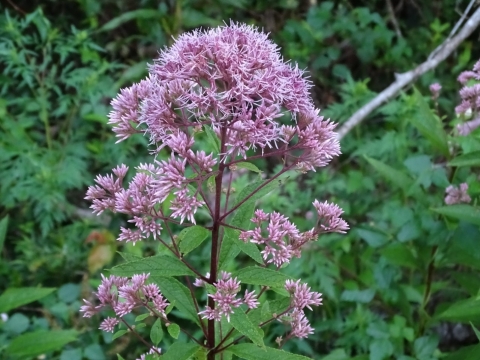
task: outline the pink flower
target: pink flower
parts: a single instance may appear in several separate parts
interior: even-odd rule
[[[219,280],[214,284],[216,288],[216,293],[207,295],[215,301],[215,308],[213,309],[207,305],[205,310],[199,313],[204,318],[211,320],[220,321],[222,316],[226,316],[228,323],[230,320],[230,315],[235,312],[233,309],[238,307],[243,304],[245,304],[250,308],[256,308],[259,304],[253,291],[251,292],[246,291],[243,298],[236,298],[241,288],[240,283],[236,278],[232,278],[230,273],[222,272]]]
[[[115,326],[119,323],[119,320],[117,318],[113,318],[109,317],[102,321],[102,322],[99,328],[99,329],[104,331],[107,332],[112,332],[113,334]]]
[[[462,183],[458,188],[452,185],[448,186],[446,189],[445,204],[450,205],[462,203],[470,203],[471,199],[467,192],[468,190],[468,184],[466,183]]]
[[[431,94],[432,92],[432,97],[433,99],[437,99],[439,96],[440,91],[442,87],[439,83],[434,83],[429,86],[429,87]]]
[[[322,232],[332,232],[345,233],[349,228],[348,224],[340,217],[343,212],[337,205],[327,202],[321,203],[316,199],[313,204],[317,211],[318,217],[319,217],[318,222],[319,230]]]
[[[305,284],[300,284],[300,280],[296,281],[291,280],[287,280],[285,284],[285,288],[291,295],[291,306],[292,310],[288,312],[286,318],[290,324],[292,329],[290,335],[291,337],[306,338],[309,334],[313,334],[314,330],[310,325],[308,320],[305,316],[304,312],[304,308],[312,310],[311,305],[317,306],[322,305],[322,294],[310,291],[310,287]]]

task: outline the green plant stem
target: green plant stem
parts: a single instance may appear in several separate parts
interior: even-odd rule
[[[160,354],[160,353],[153,345],[149,343],[132,328],[126,321],[121,318],[120,319],[125,326],[143,343],[150,349],[153,349],[159,356]]]

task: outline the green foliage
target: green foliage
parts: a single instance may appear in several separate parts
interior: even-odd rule
[[[282,49],[282,54],[307,69],[316,86],[314,96],[324,115],[341,122],[395,79],[392,74],[412,69],[443,41],[458,18],[454,1],[406,2],[395,10],[403,37],[397,36],[384,2],[365,1],[360,8],[347,1],[323,1],[313,5],[298,1],[221,0],[129,3],[122,1],[79,0],[73,11],[47,3],[35,10],[31,2],[19,1],[14,3],[29,13],[24,16],[11,7],[0,15],[0,173],[0,246],[2,250],[0,312],[9,312],[9,319],[0,325],[0,356],[26,359],[45,354],[47,359],[75,360],[116,358],[117,351],[135,356],[146,350],[123,328],[112,337],[122,336],[118,343],[98,331],[98,318],[88,322],[78,316],[80,302],[98,282],[98,275],[84,272],[93,250],[108,237],[91,239],[92,230],[106,231],[114,239],[122,217],[91,217],[83,199],[86,185],[91,184],[95,174],[106,171],[118,163],[137,164],[145,160],[142,150],[147,141],[139,137],[118,145],[107,124],[108,102],[121,87],[144,76],[147,63],[170,38],[194,27],[217,25],[231,18],[265,27]],[[222,269],[239,268],[234,275],[250,286],[268,285],[277,292],[287,278],[298,277],[324,293],[324,304],[310,319],[317,332],[310,340],[287,343],[285,351],[272,348],[284,328],[279,321],[267,325],[261,340],[250,324],[258,324],[287,309],[289,299],[271,300],[271,291],[264,294],[265,306],[231,322],[237,332],[267,345],[265,350],[253,344],[237,344],[226,349],[231,355],[247,359],[307,359],[289,351],[327,360],[368,359],[434,359],[461,360],[476,359],[479,351],[478,338],[452,343],[435,335],[441,324],[471,323],[478,328],[479,252],[478,178],[480,135],[478,131],[463,139],[452,135],[458,119],[451,121],[459,87],[454,78],[480,55],[469,39],[452,59],[418,80],[418,88],[388,102],[342,142],[343,155],[333,167],[317,174],[272,182],[246,201],[227,220],[231,226],[247,227],[257,199],[266,211],[279,210],[304,230],[315,226],[308,216],[313,198],[340,202],[352,229],[346,237],[326,236],[284,271],[272,273],[255,265],[261,255],[238,239],[238,230],[227,231],[220,253]],[[162,359],[206,359],[200,346],[184,343],[172,343],[172,339],[187,340],[180,330],[188,319],[201,326],[189,288],[170,276],[192,275],[190,269],[148,244],[121,250],[126,263],[113,267],[113,273],[123,275],[146,271],[172,305],[174,322],[166,327],[169,336],[161,338],[158,326],[154,337],[166,353]],[[262,184],[256,173],[270,177],[277,171],[279,163],[260,160],[254,164],[239,162],[237,168],[253,172],[235,179],[237,205]],[[203,250],[209,239],[202,224],[178,233],[180,248],[191,263],[207,269]],[[442,203],[446,186],[467,181],[473,204],[446,206]],[[427,86],[438,79],[444,88],[437,104],[427,99]],[[210,127],[204,127],[204,147],[218,148],[218,140]],[[136,322],[150,327],[155,323],[148,316]],[[143,336],[148,339],[151,334],[145,327]]]

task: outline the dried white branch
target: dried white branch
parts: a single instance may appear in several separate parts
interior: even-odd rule
[[[338,129],[338,134],[340,140],[350,131],[364,120],[367,116],[384,103],[398,94],[402,89],[416,80],[420,76],[439,65],[444,60],[477,28],[480,23],[480,9],[479,7],[465,23],[457,35],[447,39],[440,48],[434,56],[418,66],[414,69],[396,76],[396,81],[380,93],[373,99],[357,111]]]

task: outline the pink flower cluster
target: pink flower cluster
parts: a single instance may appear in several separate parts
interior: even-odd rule
[[[340,217],[343,212],[337,205],[325,202],[321,203],[315,200],[313,204],[317,211],[318,217],[317,227],[305,232],[300,232],[295,225],[288,220],[288,218],[277,212],[268,214],[261,210],[255,210],[254,217],[250,220],[257,225],[253,230],[243,231],[240,235],[240,239],[246,242],[250,242],[265,246],[261,253],[267,264],[272,263],[278,267],[290,262],[293,257],[300,258],[302,247],[306,244],[317,239],[319,233],[336,232],[344,233],[349,228],[347,223]],[[261,226],[266,222],[266,226]]]
[[[144,306],[162,316],[165,316],[165,308],[169,305],[160,292],[159,287],[155,284],[145,284],[150,274],[133,275],[131,279],[124,277],[113,276],[105,277],[102,274],[102,281],[95,294],[100,304],[96,305],[84,299],[84,304],[79,311],[82,312],[84,317],[91,317],[106,307],[110,307],[114,310],[116,317],[114,318],[109,317],[101,323],[100,329],[109,332],[113,332],[114,328],[119,322],[120,318],[132,312],[133,309],[140,306]]]
[[[458,80],[462,85],[466,86],[460,90],[460,95],[462,100],[455,110],[457,114],[468,115],[473,113],[477,114],[480,107],[480,61],[473,66],[473,71],[464,71],[459,75]],[[473,80],[474,84],[470,85],[467,83],[471,80]]]
[[[230,273],[222,272],[219,281],[213,285],[216,287],[216,293],[207,295],[215,301],[215,308],[213,309],[207,306],[205,310],[199,313],[205,319],[220,321],[223,314],[226,318],[230,322],[230,315],[234,312],[233,308],[237,308],[244,303],[249,309],[255,308],[260,305],[254,292],[246,290],[243,297],[239,298],[237,296],[241,289],[240,282],[236,278],[232,278]],[[201,284],[198,281],[197,284]]]
[[[466,183],[462,183],[458,188],[452,185],[448,186],[446,189],[445,203],[448,205],[463,203],[469,203],[471,202],[471,198],[468,194],[468,184]]]
[[[322,294],[310,291],[310,287],[305,284],[300,284],[300,280],[296,281],[291,280],[287,280],[285,284],[285,288],[291,295],[291,306],[292,308],[287,315],[288,321],[292,328],[289,337],[305,338],[315,330],[310,326],[309,322],[304,313],[304,308],[312,310],[311,306],[317,306],[322,305]]]
[[[270,148],[289,141],[292,137],[291,128],[288,132],[276,119],[288,113],[299,122],[294,130],[299,136],[299,147],[307,150],[309,158],[304,160],[308,168],[325,165],[334,156],[339,154],[339,144],[333,132],[334,125],[318,116],[308,92],[312,85],[303,78],[303,71],[284,62],[277,46],[268,39],[267,35],[250,26],[232,23],[228,26],[182,34],[170,48],[161,52],[160,56],[150,68],[148,78],[122,91],[112,103],[113,109],[110,115],[110,122],[121,141],[142,129],[149,136],[152,143],[170,146],[171,138],[182,131],[189,142],[188,129],[200,125],[209,125],[220,136],[224,132],[226,148],[225,154],[246,156],[246,151],[251,148]]]

